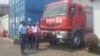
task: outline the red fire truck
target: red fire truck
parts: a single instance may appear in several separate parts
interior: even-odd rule
[[[75,2],[74,0],[63,0],[61,1],[60,1],[48,4],[47,6],[46,4],[46,9],[44,11],[43,16],[40,21],[40,25],[43,38],[49,41],[50,44],[64,43],[68,43],[71,48],[78,48],[84,44],[84,35],[87,31],[87,29],[92,29],[93,24],[92,20],[93,22],[93,14],[91,10],[90,12],[90,8],[92,7],[86,6],[84,4]]]

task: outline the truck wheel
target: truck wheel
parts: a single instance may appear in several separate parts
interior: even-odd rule
[[[69,47],[75,49],[81,47],[83,44],[83,39],[84,41],[82,34],[77,33],[76,32],[70,42]]]

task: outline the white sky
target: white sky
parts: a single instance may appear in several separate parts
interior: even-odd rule
[[[9,2],[9,0],[0,0],[0,4],[8,4]]]

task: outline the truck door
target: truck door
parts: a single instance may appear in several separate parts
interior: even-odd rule
[[[78,18],[77,16],[78,21],[77,19],[78,25],[82,26],[82,22],[83,16],[82,18],[83,14],[82,11],[82,7],[78,7],[77,10]]]
[[[84,21],[85,17],[84,12],[82,6],[79,6],[77,9],[78,18],[77,16],[78,21],[77,19],[78,25],[81,25],[79,26],[83,27],[85,26],[84,22],[85,24],[85,19]]]

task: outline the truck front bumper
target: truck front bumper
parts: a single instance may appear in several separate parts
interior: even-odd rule
[[[53,35],[54,36],[59,39],[63,39],[67,38],[68,32],[66,31],[52,31],[42,30],[41,33],[42,31],[43,35],[47,35],[49,33]]]

